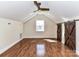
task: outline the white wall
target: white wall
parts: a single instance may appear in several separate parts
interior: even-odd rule
[[[65,31],[65,27],[63,22],[62,25],[62,42],[64,45],[65,41],[65,35],[64,37]]]
[[[76,21],[76,51],[79,56],[79,21]]]
[[[7,19],[1,18],[0,19],[0,53],[2,53],[3,52],[16,42],[20,40],[21,38],[20,37],[20,33],[24,32],[21,30],[23,30],[22,27],[23,29],[22,25],[23,26],[21,22],[19,22]],[[7,23],[12,23],[10,24]]]
[[[57,27],[56,23],[55,23],[50,19],[43,15],[37,15],[25,23],[23,29],[24,27],[23,32],[24,30],[23,34],[23,37],[26,38],[57,38]],[[43,32],[36,32],[36,29],[35,24],[36,20],[45,20],[45,31]]]

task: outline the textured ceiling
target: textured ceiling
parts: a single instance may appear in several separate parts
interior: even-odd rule
[[[0,1],[0,17],[7,18],[15,20],[23,21],[21,20],[25,19],[25,16],[26,18],[29,14],[34,13],[32,12],[36,10],[36,7],[32,1]],[[69,1],[44,1],[40,2],[42,3],[41,7],[49,7],[50,9],[49,13],[53,16],[56,16],[56,19],[58,17],[62,18],[66,17],[64,18],[71,18],[77,16],[79,16],[79,2],[77,1],[75,2],[74,0],[73,2]]]

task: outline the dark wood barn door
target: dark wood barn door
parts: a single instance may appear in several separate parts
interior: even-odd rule
[[[62,38],[62,27],[61,29],[62,25],[60,22],[58,25],[57,23],[57,41],[61,42]]]
[[[65,45],[72,50],[76,50],[76,42],[75,33],[76,35],[75,28],[75,21],[70,21],[72,22],[66,22],[65,25]]]

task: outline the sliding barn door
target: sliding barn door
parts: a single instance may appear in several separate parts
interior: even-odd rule
[[[57,25],[57,41],[61,42],[62,36],[62,24],[60,23],[58,24]]]
[[[76,42],[75,33],[76,35],[75,30],[75,21],[71,21],[73,22],[66,22],[65,25],[65,45],[72,50],[76,50]]]

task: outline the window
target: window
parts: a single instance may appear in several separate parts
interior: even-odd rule
[[[44,20],[36,20],[36,31],[38,32],[42,32],[40,31],[44,32]]]

